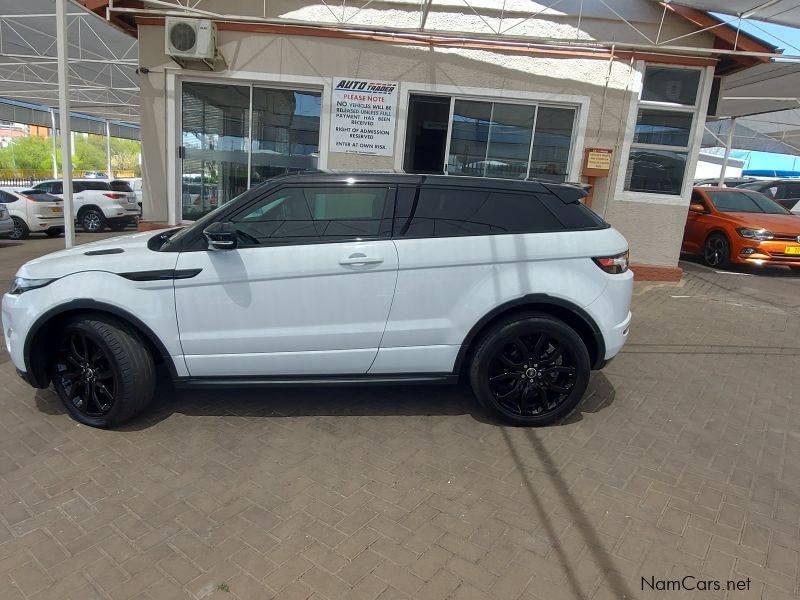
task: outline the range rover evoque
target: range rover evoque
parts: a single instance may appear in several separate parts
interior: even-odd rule
[[[164,364],[178,386],[430,382],[468,378],[476,397],[485,408],[513,424],[538,425],[556,422],[574,409],[584,394],[591,370],[600,368],[620,351],[628,335],[633,275],[628,269],[628,246],[624,237],[581,203],[584,190],[567,184],[450,176],[319,172],[278,177],[228,202],[187,227],[114,238],[50,254],[23,265],[2,303],[3,329],[9,353],[21,376],[37,389],[53,386],[72,417],[87,426],[113,427],[141,412],[154,396],[157,364]]]

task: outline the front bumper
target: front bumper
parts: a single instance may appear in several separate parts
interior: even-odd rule
[[[800,242],[788,240],[773,240],[765,241],[737,240],[738,244],[732,253],[732,262],[760,266],[779,266],[800,267]]]

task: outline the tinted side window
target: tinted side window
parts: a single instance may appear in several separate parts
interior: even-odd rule
[[[385,186],[343,186],[339,187],[322,187],[288,188],[271,194],[232,219],[242,234],[242,245],[281,243],[308,243],[324,241],[342,241],[383,237],[390,235],[391,217],[389,202],[389,188]]]
[[[59,181],[57,182],[51,182],[51,189],[47,192],[54,194],[62,194],[63,192],[63,182]]]
[[[416,209],[406,232],[406,237],[442,237],[552,231],[564,230],[562,224],[541,202],[535,194],[526,194],[428,187],[422,187]]]
[[[17,197],[5,191],[0,190],[0,203],[7,204],[17,201]]]
[[[86,190],[107,191],[111,189],[110,183],[103,181],[83,181],[81,182],[76,182],[75,185],[79,184],[83,187],[81,191]]]
[[[121,180],[115,180],[110,182],[110,187],[112,191],[123,192],[134,192],[131,186],[128,182]]]
[[[42,191],[50,193],[52,193],[52,190],[53,186],[52,182],[41,182],[43,183],[36,184],[33,188],[33,189]]]

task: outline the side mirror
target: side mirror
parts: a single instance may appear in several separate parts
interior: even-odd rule
[[[706,209],[705,209],[704,205],[703,205],[699,203],[691,203],[689,207],[689,211],[691,212],[703,214],[706,213]]]
[[[209,250],[231,250],[237,248],[238,244],[238,239],[236,229],[234,224],[230,222],[215,222],[204,229],[203,233],[207,240]]]

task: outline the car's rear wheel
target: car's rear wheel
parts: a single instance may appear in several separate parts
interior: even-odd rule
[[[516,425],[534,426],[551,424],[562,419],[572,412],[582,398],[588,383],[591,368],[587,348],[580,336],[566,324],[547,315],[533,314],[519,316],[504,320],[496,325],[479,341],[470,366],[470,378],[473,391],[481,404],[501,419]]]
[[[106,226],[106,220],[102,212],[94,208],[90,208],[82,212],[79,217],[79,221],[84,231],[92,233],[102,232]]]
[[[12,217],[14,227],[12,231],[8,236],[10,239],[17,240],[27,239],[30,235],[30,231],[26,223],[21,219],[17,217]]]
[[[707,239],[704,245],[704,250],[703,257],[706,265],[713,268],[726,268],[730,266],[730,245],[726,237],[720,233],[713,233]]]
[[[137,333],[122,321],[103,315],[81,315],[67,319],[53,343],[55,348],[50,365],[50,374],[55,390],[69,413],[76,421],[90,426],[103,428],[116,426],[140,413],[152,399],[155,386],[155,374],[153,358]]]

